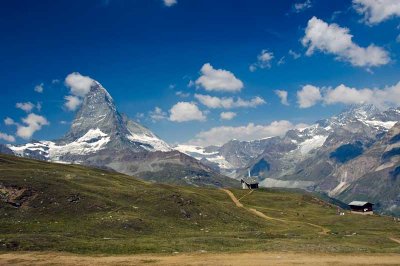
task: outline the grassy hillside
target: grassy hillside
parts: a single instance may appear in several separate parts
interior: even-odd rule
[[[226,192],[216,189],[185,187],[148,183],[126,175],[78,166],[62,165],[0,155],[0,251],[21,250],[41,250],[66,251],[80,253],[160,253],[212,251],[247,251],[251,250],[272,251],[369,252],[400,252],[400,245],[389,238],[400,238],[400,223],[395,223],[392,218],[375,216],[369,217],[354,215],[336,216],[336,207],[308,194],[276,190],[260,190],[253,192],[231,189],[234,194],[244,204],[244,208],[237,207]],[[273,219],[257,216],[249,209],[254,209]]]

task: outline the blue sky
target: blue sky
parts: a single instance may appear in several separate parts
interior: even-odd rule
[[[287,129],[333,115],[349,104],[371,102],[383,108],[395,105],[400,101],[399,69],[398,56],[400,49],[400,3],[394,0],[384,0],[391,7],[382,11],[379,2],[360,0],[299,0],[295,1],[237,0],[136,0],[36,1],[2,1],[0,12],[1,41],[0,46],[1,119],[10,118],[0,125],[0,138],[2,143],[25,142],[31,139],[56,139],[66,132],[75,114],[65,106],[65,96],[72,95],[73,85],[65,82],[67,75],[76,72],[100,82],[112,95],[119,110],[144,124],[169,143],[219,144],[230,138],[249,139],[283,134]],[[275,90],[287,91],[289,104],[283,104]],[[34,91],[37,85],[42,85],[43,92]],[[206,63],[210,71],[202,72]]]

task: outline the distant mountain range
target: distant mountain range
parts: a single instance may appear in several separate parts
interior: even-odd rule
[[[372,201],[381,212],[400,214],[400,108],[393,108],[383,111],[372,105],[361,105],[353,106],[336,116],[323,120],[305,128],[290,130],[282,137],[274,137],[251,141],[232,140],[221,146],[202,147],[187,145],[179,145],[173,148],[148,129],[118,112],[111,96],[99,83],[95,82],[86,96],[72,124],[69,132],[61,139],[54,141],[37,141],[21,145],[0,145],[0,153],[12,154],[42,160],[63,163],[77,163],[112,170],[131,175],[135,175],[149,181],[198,186],[238,186],[240,177],[246,175],[249,169],[253,176],[258,176],[261,186],[270,187],[299,188],[323,193],[346,202],[356,199]]]
[[[214,146],[203,147],[190,145],[178,145],[174,147],[174,149],[191,156],[199,160],[203,163],[220,172],[234,178],[238,176],[239,169],[246,168],[251,161],[255,159],[264,152],[270,142],[277,138],[269,138],[260,140],[246,141],[232,140],[228,142],[220,147]]]
[[[0,152],[42,160],[63,163],[74,163],[114,170],[123,173],[137,176],[150,181],[164,182],[178,184],[186,184],[198,186],[234,186],[239,183],[214,171],[209,167],[195,159],[171,148],[168,144],[159,138],[148,129],[119,113],[111,96],[101,84],[94,82],[89,92],[85,97],[82,105],[77,113],[69,131],[63,138],[55,141],[39,141],[16,146],[9,145],[0,147]]]
[[[217,170],[230,176],[238,178],[246,174],[249,168],[253,176],[258,176],[261,186],[272,187],[298,188],[325,193],[331,196],[348,202],[354,199],[366,200],[377,203],[377,207],[381,212],[400,214],[400,108],[393,108],[383,111],[372,105],[359,105],[351,107],[340,114],[331,118],[319,121],[309,127],[287,131],[286,136],[253,141],[241,141],[233,140],[220,147],[200,147],[181,145],[175,148],[190,155],[213,167]]]

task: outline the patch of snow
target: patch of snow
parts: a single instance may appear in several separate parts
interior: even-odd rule
[[[126,136],[130,141],[137,142],[149,145],[153,147],[153,150],[147,146],[143,145],[141,146],[150,151],[158,151],[167,152],[172,150],[170,146],[166,143],[153,134],[149,133],[145,134],[136,134],[132,132],[130,132],[131,134]]]
[[[39,153],[47,157],[46,155],[48,155],[47,153],[48,149],[47,145],[44,144],[40,142],[36,142],[38,143],[29,143],[19,146],[7,145],[7,147],[13,151],[16,155],[20,156],[24,156],[27,150],[32,151],[39,151]]]
[[[227,161],[226,160],[223,156],[219,155],[220,156],[205,158],[209,161],[215,163],[217,163],[220,168],[223,169],[233,169],[234,167]]]
[[[220,152],[207,152],[206,153],[205,148],[199,146],[189,145],[185,145],[181,144],[183,145],[177,145],[174,149],[178,151],[188,155],[198,160],[200,160],[204,158],[213,163],[216,163],[222,169],[232,169],[234,168],[223,156],[218,153]]]
[[[105,148],[106,144],[110,141],[110,137],[97,128],[89,130],[85,135],[78,139],[73,142],[63,145],[58,145],[51,141],[42,141],[35,143],[30,143],[20,146],[9,146],[10,149],[15,152],[16,155],[24,156],[27,151],[38,151],[49,160],[64,163],[59,159],[63,156],[68,154],[79,155],[85,155],[96,152]]]
[[[177,145],[174,149],[181,152],[186,154],[190,156],[193,154],[196,154],[197,156],[201,155],[206,156],[216,155],[219,153],[217,152],[206,152],[204,147],[191,145],[186,145],[180,144],[182,145]]]
[[[74,142],[83,142],[90,141],[96,138],[100,138],[105,137],[108,135],[104,133],[98,128],[96,129],[91,129],[83,136]]]
[[[364,110],[360,110],[355,113],[355,117],[359,119],[364,119],[368,117],[368,113]]]
[[[327,138],[327,136],[319,135],[317,135],[309,139],[306,140],[300,144],[299,145],[300,152],[304,155],[307,154],[314,149],[321,147],[325,142]]]
[[[59,158],[66,154],[82,155],[86,155],[92,153],[94,153],[105,148],[106,144],[110,141],[110,137],[97,128],[98,129],[92,129],[88,131],[85,135],[73,142],[69,143],[65,145],[58,145],[51,141],[41,142],[45,144],[49,147],[49,159],[59,161]]]
[[[374,120],[374,121],[369,120],[365,120],[364,122],[369,125],[377,127],[381,127],[383,128],[390,129],[398,122],[396,121],[388,121],[386,122]]]

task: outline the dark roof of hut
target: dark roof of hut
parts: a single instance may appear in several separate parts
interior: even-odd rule
[[[368,204],[370,204],[375,205],[369,202],[363,201],[353,201],[347,205],[351,206],[355,206],[362,207]]]

